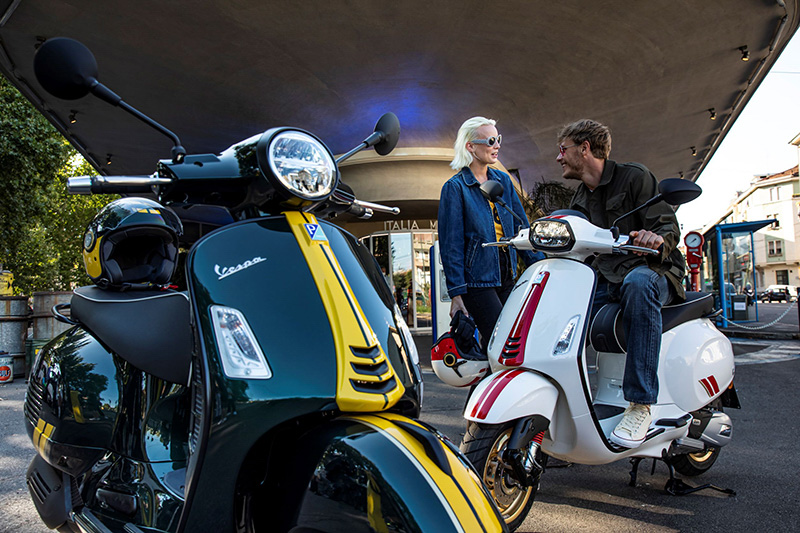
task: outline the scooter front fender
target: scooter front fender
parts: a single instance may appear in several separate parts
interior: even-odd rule
[[[470,398],[465,409],[464,416],[468,421],[487,424],[498,424],[528,416],[537,415],[545,417],[548,421],[552,421],[558,395],[558,389],[543,376],[527,369],[512,369],[493,374],[479,383]]]
[[[419,533],[431,531],[456,533],[478,531],[500,533],[508,530],[491,498],[465,456],[444,437],[420,422],[392,413],[343,416],[314,429],[287,444],[291,454],[277,453],[281,462],[273,472],[278,474],[260,505],[272,506],[273,512],[267,512],[264,519],[276,531],[318,531],[319,524],[326,524],[325,531],[379,531],[400,530]]]

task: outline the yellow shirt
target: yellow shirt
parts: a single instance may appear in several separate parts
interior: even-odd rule
[[[494,222],[496,236],[496,240],[499,241],[504,235],[503,229],[501,223],[497,209],[493,202],[489,202],[492,211]]]

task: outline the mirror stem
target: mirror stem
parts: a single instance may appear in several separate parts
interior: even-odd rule
[[[364,149],[375,145],[383,140],[386,136],[383,132],[375,131],[361,143],[357,146],[348,152],[339,157],[335,161],[337,165],[341,162],[347,159],[353,155]]]
[[[662,194],[658,194],[640,206],[627,213],[623,214],[614,221],[610,229],[615,240],[619,238],[619,231],[618,224],[621,220],[626,218],[631,215],[639,211],[647,208],[661,201],[662,201]]]
[[[524,221],[510,208],[506,204],[502,199],[498,198],[494,202],[500,205],[504,208],[520,223],[520,227],[517,229],[517,233],[525,225]]]
[[[173,162],[176,163],[182,163],[187,151],[182,147],[181,142],[177,135],[157,122],[142,113],[133,107],[121,100],[120,99],[118,106],[157,130],[172,140],[174,145],[172,150]]]
[[[152,119],[139,111],[122,100],[122,98],[95,79],[90,89],[94,95],[107,102],[113,105],[121,108],[140,120],[157,130],[171,139],[173,143],[172,154],[173,163],[181,163],[186,155],[186,151],[182,146],[180,141],[177,135]]]
[[[369,146],[366,140],[360,144],[335,160],[336,165],[354,155]]]

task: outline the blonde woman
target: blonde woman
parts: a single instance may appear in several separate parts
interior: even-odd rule
[[[497,241],[500,237],[516,235],[520,222],[508,211],[487,201],[480,192],[479,186],[488,180],[495,180],[503,186],[503,200],[524,222],[524,228],[529,226],[526,215],[509,176],[490,166],[497,162],[502,140],[494,120],[481,117],[473,117],[464,122],[458,132],[454,146],[455,154],[451,167],[458,172],[444,184],[441,192],[438,217],[438,229],[440,248],[448,292],[451,298],[450,316],[454,317],[459,310],[472,317],[482,337],[481,346],[484,353],[490,336],[502,308],[513,287],[516,275],[517,251],[509,247],[481,247],[483,243]],[[543,257],[541,253],[522,251],[522,258],[528,265]]]

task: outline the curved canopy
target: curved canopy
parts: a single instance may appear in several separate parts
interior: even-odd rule
[[[612,159],[641,161],[661,178],[682,176],[695,179],[798,26],[798,1],[728,0],[645,2],[582,0],[570,2],[411,1],[377,2],[366,0],[316,2],[235,0],[200,0],[193,3],[109,0],[100,3],[65,0],[0,0],[0,69],[103,174],[150,174],[157,159],[170,158],[171,141],[127,114],[92,97],[71,101],[58,100],[45,92],[33,77],[33,56],[38,45],[48,37],[63,36],[81,40],[95,53],[100,69],[99,80],[136,107],[179,135],[189,153],[219,152],[239,140],[277,125],[292,125],[312,131],[328,143],[334,153],[344,153],[370,133],[377,118],[387,110],[397,114],[403,127],[399,147],[451,148],[458,128],[467,117],[481,115],[497,119],[504,141],[500,157],[506,168],[518,170],[524,188],[541,178],[560,180],[560,167],[556,163],[556,133],[565,122],[588,117],[606,123],[613,131]]]

